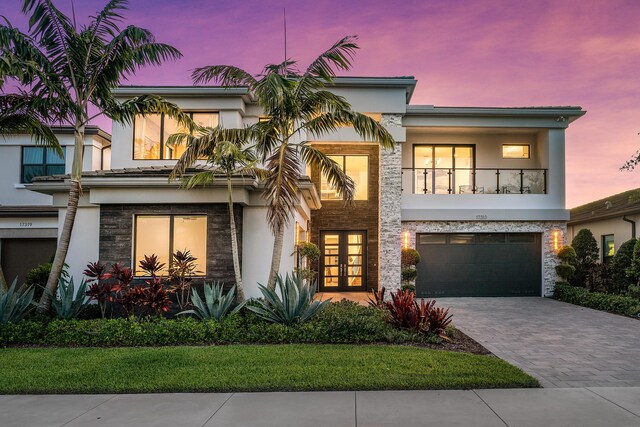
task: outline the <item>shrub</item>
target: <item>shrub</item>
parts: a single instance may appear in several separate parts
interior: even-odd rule
[[[566,264],[562,263],[564,264],[557,265],[555,268],[557,275],[563,279],[567,280],[572,277],[576,270],[576,268],[572,265]]]
[[[177,314],[191,314],[200,319],[212,319],[219,320],[231,314],[238,312],[244,305],[244,303],[239,304],[232,311],[231,308],[235,298],[236,287],[234,286],[225,296],[223,293],[223,285],[219,282],[211,284],[205,284],[203,289],[205,298],[204,303],[196,291],[191,296],[191,301],[194,309],[185,311]]]
[[[311,264],[317,263],[321,255],[319,247],[316,244],[309,242],[304,241],[297,244],[296,249],[298,252],[298,256],[304,258]]]
[[[613,281],[612,282],[611,268],[609,264],[597,263],[590,269],[586,279],[585,286],[589,291],[611,293]]]
[[[564,246],[559,249],[557,256],[564,263],[571,265],[575,265],[576,260],[577,262],[577,257],[575,249],[571,246]]]
[[[403,267],[414,266],[420,262],[420,255],[418,251],[412,248],[403,248],[401,255],[401,264]]]
[[[280,296],[275,292],[259,284],[259,288],[263,295],[264,300],[257,300],[257,305],[248,305],[247,308],[255,313],[262,318],[270,322],[284,324],[288,325],[305,322],[314,316],[328,304],[330,300],[320,301],[314,301],[315,293],[315,283],[306,284],[301,276],[294,273],[290,275],[288,273],[284,280],[280,274],[276,278],[276,282],[277,288],[280,292]]]
[[[26,276],[24,285],[27,287],[33,287],[34,291],[34,301],[39,301],[44,291],[52,267],[52,263],[45,263],[37,266],[28,272]],[[68,266],[65,262],[61,275],[62,279],[69,280]]]
[[[403,267],[401,271],[401,277],[403,282],[407,283],[415,280],[417,276],[417,269],[414,267]]]
[[[164,288],[162,281],[159,277],[154,277],[150,280],[146,281],[147,286],[142,287],[141,296],[139,302],[143,306],[151,313],[159,316],[169,311],[171,307],[171,300],[169,296],[169,292]]]
[[[191,297],[191,283],[193,279],[193,276],[201,272],[196,270],[196,265],[197,258],[191,255],[190,251],[186,250],[184,251],[178,251],[172,254],[173,263],[169,271],[173,287],[179,307],[183,308],[188,304]]]
[[[414,284],[406,283],[401,286],[401,290],[403,291],[407,290],[415,294],[416,290],[416,286]]]
[[[449,309],[436,308],[434,300],[426,300],[422,299],[419,303],[415,301],[415,294],[407,290],[399,290],[391,296],[391,300],[384,303],[390,315],[390,322],[400,329],[407,329],[419,334],[424,334],[428,336],[436,336],[442,339],[451,340],[445,333],[446,327],[451,324],[452,315],[448,314]]]
[[[53,298],[51,303],[58,319],[69,319],[78,318],[87,308],[90,304],[90,301],[86,294],[86,288],[87,284],[85,280],[82,280],[77,292],[76,294],[73,278],[66,280],[61,277],[59,281],[58,292],[56,298]]]
[[[572,278],[569,281],[572,285],[577,286],[584,287],[590,270],[596,263],[599,259],[598,248],[597,243],[591,231],[587,229],[581,229],[572,241],[571,245],[574,249],[576,253],[576,271]]]
[[[568,286],[560,284],[556,284],[554,295],[555,299],[566,302],[587,307],[616,313],[631,316],[637,316],[640,312],[640,300],[625,296],[594,292],[590,292],[585,289],[572,286]]]
[[[33,301],[34,297],[34,288],[30,287],[18,286],[18,279],[16,278],[7,290],[0,286],[0,324],[4,324],[10,322],[16,322],[23,319],[35,305]]]
[[[633,281],[640,285],[640,239],[637,239],[634,247],[631,265],[627,272]]]
[[[117,283],[102,281],[98,281],[99,279],[96,280],[88,289],[85,293],[91,300],[95,300],[100,307],[101,317],[104,318],[106,314],[107,303],[113,303],[117,298],[117,293],[122,290],[122,286]]]
[[[621,293],[628,289],[629,286],[635,283],[635,280],[628,273],[628,272],[632,265],[634,247],[636,243],[636,239],[630,239],[622,244],[614,256],[611,264],[612,284],[611,292],[616,293]]]
[[[629,297],[635,298],[639,300],[640,300],[640,285],[630,285],[627,290],[625,294]]]

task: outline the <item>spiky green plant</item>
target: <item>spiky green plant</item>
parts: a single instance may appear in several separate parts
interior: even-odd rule
[[[192,314],[202,320],[209,319],[219,320],[227,316],[237,312],[245,305],[244,301],[232,309],[233,304],[236,292],[236,288],[234,285],[226,295],[223,292],[223,284],[219,282],[204,285],[204,293],[205,301],[201,299],[197,292],[193,292],[191,296],[191,301],[194,309],[180,312],[179,315]]]
[[[258,286],[263,295],[264,300],[257,300],[257,306],[250,305],[246,307],[268,322],[290,325],[305,322],[314,316],[324,308],[332,299],[321,301],[314,300],[316,287],[314,283],[307,283],[299,274],[289,274],[283,279],[279,273],[276,277],[276,286],[279,291],[280,296],[274,291],[262,285]]]
[[[122,102],[115,97],[113,90],[143,66],[160,65],[163,61],[181,58],[180,52],[171,46],[157,42],[150,31],[131,25],[121,28],[127,4],[127,0],[111,0],[96,14],[90,17],[86,25],[78,26],[75,19],[64,14],[49,0],[22,0],[22,11],[29,19],[29,30],[26,34],[8,23],[0,25],[0,87],[10,80],[17,83],[18,88],[14,94],[0,95],[0,127],[5,132],[27,131],[60,150],[59,144],[46,127],[53,123],[70,126],[74,134],[74,147],[71,162],[67,208],[49,278],[40,303],[40,311],[45,312],[50,308],[51,298],[55,294],[68,249],[82,189],[81,185],[85,132],[87,125],[99,116],[105,116],[116,123],[131,124],[135,116],[153,113],[165,113],[191,128],[193,123],[177,106],[155,95],[143,95]]]
[[[22,320],[29,312],[34,305],[33,299],[34,293],[34,288],[30,287],[18,286],[18,280],[16,277],[7,291],[0,288],[0,324],[5,324],[9,322],[16,322]]]
[[[58,319],[74,319],[79,317],[87,308],[91,304],[91,300],[86,295],[87,282],[83,279],[76,293],[73,278],[66,280],[61,277],[58,289],[58,298],[52,298],[52,306]]]

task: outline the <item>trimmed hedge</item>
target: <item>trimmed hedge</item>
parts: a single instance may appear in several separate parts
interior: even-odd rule
[[[556,283],[554,294],[555,299],[565,302],[595,309],[607,311],[628,316],[636,317],[640,315],[640,300],[631,297],[595,292],[590,292],[586,289],[569,285],[568,284]]]
[[[210,320],[203,321],[190,318],[169,319],[157,318],[141,321],[134,319],[52,320],[46,322],[30,320],[0,325],[0,346],[10,346],[107,347],[157,346],[267,343],[271,344],[284,343],[394,343],[423,342],[429,339],[401,330],[396,329],[385,321],[383,312],[375,308],[360,306],[348,300],[329,304],[325,309],[310,321],[296,326],[287,326],[265,322],[252,313],[246,311],[226,318],[220,321]]]

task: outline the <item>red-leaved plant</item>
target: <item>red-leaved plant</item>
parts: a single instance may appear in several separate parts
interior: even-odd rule
[[[159,272],[163,270],[166,264],[160,262],[157,255],[153,254],[149,256],[144,255],[144,259],[139,262],[140,269],[147,273],[147,274],[153,278],[157,277]]]
[[[168,292],[164,289],[161,278],[155,277],[147,282],[147,286],[143,288],[140,303],[144,306],[151,312],[160,315],[169,311],[172,303]]]
[[[195,275],[202,272],[196,270],[196,263],[197,259],[191,254],[189,250],[184,251],[176,251],[172,256],[171,268],[169,270],[170,277],[179,307],[183,309],[189,304],[191,292],[191,283]]]
[[[378,307],[383,306],[389,313],[389,318],[391,323],[400,328],[412,330],[419,333],[427,333],[434,334],[445,340],[450,341],[450,339],[445,333],[446,327],[451,324],[452,316],[447,309],[436,307],[434,300],[427,300],[421,299],[420,302],[416,302],[415,295],[412,291],[399,289],[394,293],[391,294],[391,301],[384,301],[385,288],[383,287],[378,293],[374,293],[376,300],[371,300],[370,304]]]
[[[96,281],[104,280],[110,277],[107,271],[107,266],[99,261],[91,263],[92,262],[88,263],[86,268],[83,273],[87,278],[86,282],[89,283]]]
[[[119,283],[114,283],[107,281],[99,281],[101,282],[96,282],[90,285],[86,292],[86,294],[90,299],[98,302],[100,309],[102,318],[105,318],[107,304],[116,301],[118,292],[123,288]]]

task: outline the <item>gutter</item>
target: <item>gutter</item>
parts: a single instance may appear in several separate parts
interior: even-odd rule
[[[635,239],[636,237],[636,221],[629,219],[625,216],[627,215],[623,215],[622,220],[631,224],[632,238]]]

